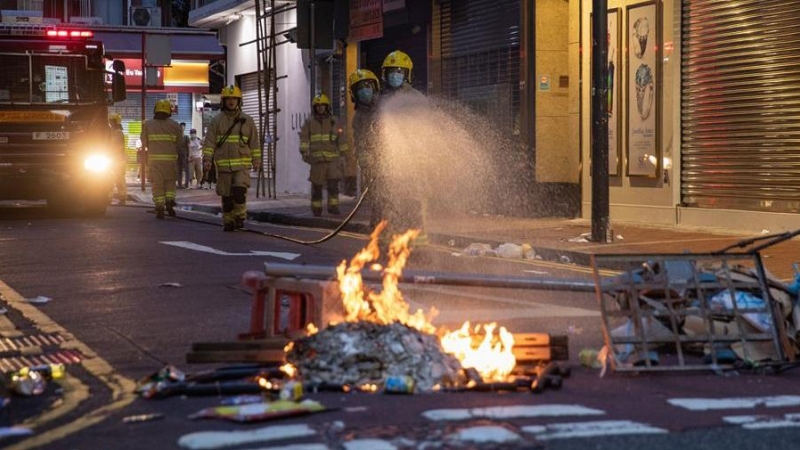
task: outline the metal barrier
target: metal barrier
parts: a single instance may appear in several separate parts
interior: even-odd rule
[[[791,320],[792,298],[781,283],[768,278],[759,251],[728,253],[729,247],[719,252],[708,254],[593,255],[591,261],[595,277],[596,294],[601,311],[604,338],[613,371],[717,370],[738,368],[743,363],[754,365],[769,363],[778,364],[794,361],[797,350],[787,336],[785,321]],[[606,278],[601,281],[598,270],[610,266],[623,268],[623,273],[610,282]]]

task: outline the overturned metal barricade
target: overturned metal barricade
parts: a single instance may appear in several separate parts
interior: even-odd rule
[[[791,312],[794,301],[783,284],[768,277],[759,251],[799,234],[795,232],[752,239],[710,254],[651,254],[593,255],[592,264],[595,276],[596,293],[601,312],[604,338],[612,370],[620,371],[726,370],[748,366],[787,364],[794,361],[797,349],[788,337],[786,323],[792,317]],[[601,268],[616,267],[623,273],[611,281],[598,277]],[[730,251],[750,246],[762,240],[767,242],[745,251]]]

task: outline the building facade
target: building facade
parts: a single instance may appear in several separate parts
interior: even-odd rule
[[[609,158],[608,162],[611,220],[730,228],[754,232],[796,229],[800,212],[800,119],[800,59],[795,48],[800,1],[697,2],[682,0],[609,0],[607,13]],[[592,201],[591,180],[592,4],[591,0],[377,0],[373,2],[333,1],[333,42],[329,50],[318,50],[314,57],[290,42],[276,50],[279,80],[278,104],[277,179],[281,192],[307,192],[306,171],[297,151],[297,126],[309,112],[313,72],[316,90],[331,95],[340,116],[351,114],[344,79],[359,66],[379,72],[381,59],[394,48],[409,52],[415,64],[415,87],[430,95],[456,100],[485,115],[497,128],[518,141],[519,161],[509,176],[519,195],[518,210],[503,212],[518,215],[559,215],[590,218]],[[254,45],[244,45],[255,38],[252,0],[197,0],[191,6],[194,25],[218,29],[228,48],[228,82],[245,82],[257,72]],[[367,35],[351,22],[342,36],[340,24],[366,10],[380,8],[380,35]],[[280,32],[304,29],[295,7],[280,15]],[[297,6],[308,2],[275,2],[265,4]]]

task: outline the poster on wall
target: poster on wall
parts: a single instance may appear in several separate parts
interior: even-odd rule
[[[655,1],[627,6],[626,35],[628,52],[627,57],[627,106],[626,110],[627,154],[627,176],[656,177],[659,172],[661,164],[660,133],[660,45],[661,38],[659,10],[658,5]]]

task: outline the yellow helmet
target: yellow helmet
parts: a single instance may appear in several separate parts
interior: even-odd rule
[[[172,106],[170,101],[166,99],[160,99],[155,103],[154,112],[155,113],[161,112],[166,114],[171,115],[172,111]]]
[[[120,114],[116,113],[111,113],[108,117],[109,122],[119,125],[122,122],[122,118]]]
[[[385,80],[385,69],[390,68],[399,68],[404,69],[407,73],[407,81],[411,83],[411,74],[413,67],[413,63],[409,55],[399,50],[397,50],[388,54],[384,60],[382,66],[383,75]]]
[[[312,107],[314,107],[318,105],[325,105],[329,108],[331,107],[331,103],[330,100],[327,95],[323,94],[318,94],[313,98],[312,103]]]
[[[223,88],[221,92],[221,98],[225,98],[228,97],[242,99],[242,94],[241,90],[238,86],[230,85]]]
[[[367,80],[373,80],[376,84],[375,88],[379,88],[379,81],[376,75],[371,71],[367,69],[359,69],[352,73],[349,78],[349,88],[352,90],[356,84],[362,81]]]

